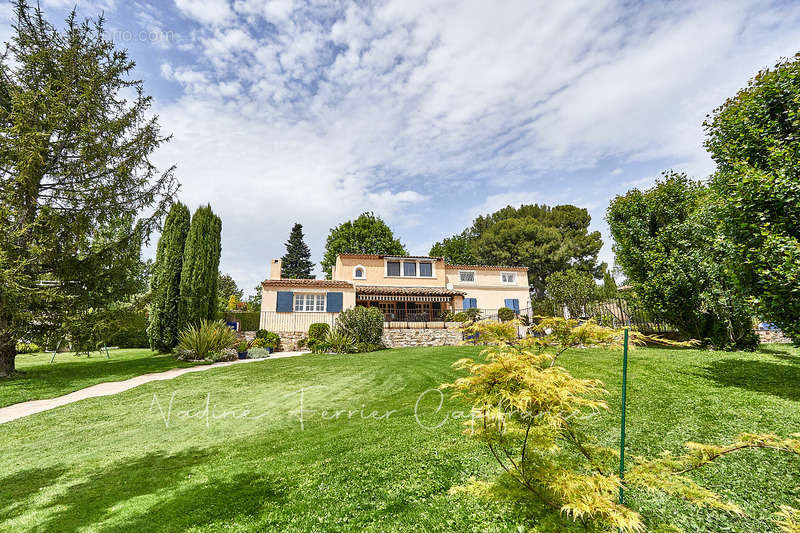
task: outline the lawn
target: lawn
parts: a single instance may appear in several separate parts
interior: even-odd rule
[[[110,359],[106,359],[106,353],[92,353],[89,358],[85,354],[63,353],[57,354],[54,362],[50,364],[52,353],[41,353],[17,355],[16,366],[19,373],[11,379],[0,380],[0,407],[31,400],[47,399],[63,395],[98,383],[123,380],[147,373],[164,371],[171,368],[191,366],[195,363],[177,361],[173,355],[161,355],[146,349],[109,350]]]
[[[450,363],[477,350],[472,347],[402,349],[348,356],[310,355],[216,369],[149,384],[112,397],[87,400],[3,425],[0,434],[3,468],[0,478],[0,530],[175,531],[492,531],[585,531],[553,511],[509,502],[488,504],[463,494],[451,495],[449,490],[473,477],[487,478],[499,470],[485,448],[461,435],[460,404],[447,398],[439,411],[439,394],[429,390],[456,377]],[[642,454],[679,450],[685,440],[725,442],[744,431],[789,434],[800,430],[800,355],[790,349],[772,347],[756,354],[654,349],[638,349],[631,353],[629,371],[628,452]],[[652,528],[669,522],[687,531],[777,531],[770,517],[781,503],[800,507],[800,460],[765,451],[750,451],[723,459],[718,466],[699,472],[697,479],[745,508],[746,518],[695,509],[675,499],[657,494],[629,493],[628,503],[643,513]],[[620,382],[620,352],[585,350],[566,353],[561,362],[577,375],[605,380],[613,411],[592,421],[603,444],[617,444]]]

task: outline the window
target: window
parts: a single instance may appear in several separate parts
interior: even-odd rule
[[[432,277],[432,263],[426,262],[420,262],[419,265],[419,273],[420,277]]]
[[[365,277],[364,274],[364,269],[360,267],[357,267],[354,271],[354,278],[357,278],[362,279]]]
[[[407,277],[416,277],[416,266],[417,266],[415,262],[403,262],[403,275]]]
[[[387,276],[400,276],[400,262],[393,262],[391,261],[386,263],[387,265]]]
[[[459,271],[459,281],[463,283],[475,283],[475,271]]]
[[[320,294],[295,293],[294,311],[305,312],[325,312],[325,294]]]
[[[517,280],[517,276],[516,273],[510,272],[502,272],[501,275],[502,283],[511,284],[515,284]]]

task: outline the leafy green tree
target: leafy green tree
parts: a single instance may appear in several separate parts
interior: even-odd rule
[[[473,247],[473,239],[469,233],[468,229],[461,233],[445,239],[434,244],[431,249],[429,255],[433,257],[443,257],[447,263],[468,265],[478,263],[478,260],[474,254]]]
[[[597,297],[598,288],[591,274],[570,269],[562,272],[556,272],[548,276],[546,280],[546,293],[550,299],[558,305],[566,305],[572,318],[581,316],[583,306]]]
[[[614,298],[618,297],[618,290],[615,278],[613,276],[610,271],[606,270],[603,277],[602,296],[607,299]]]
[[[171,208],[166,218],[161,236],[158,243],[156,257],[151,285],[151,295],[152,301],[147,331],[150,347],[163,353],[169,352],[177,343],[178,323],[178,313],[180,294],[180,284],[186,238],[190,227],[190,213],[188,207],[181,203],[176,203]]]
[[[38,7],[32,7],[22,0],[13,3],[15,21],[7,51],[0,58],[0,227],[3,237],[0,241],[0,377],[14,373],[17,340],[61,335],[65,323],[75,329],[80,325],[73,320],[92,314],[99,316],[108,308],[128,299],[141,290],[140,246],[163,219],[177,187],[172,168],[162,173],[151,163],[151,154],[169,138],[161,135],[157,119],[148,116],[151,100],[144,92],[142,83],[130,77],[134,66],[126,51],[115,49],[113,42],[105,37],[104,19],[78,21],[73,10],[62,31],[53,26]]]
[[[188,325],[198,325],[204,320],[213,320],[217,313],[218,291],[218,271],[221,249],[221,219],[212,212],[210,205],[197,209],[192,218],[186,241],[180,288],[179,317],[179,330],[183,330]]]
[[[430,255],[443,255],[448,261],[457,262],[466,259],[470,263],[524,266],[528,268],[529,283],[536,298],[544,297],[546,279],[550,274],[571,268],[589,273],[596,278],[602,275],[606,265],[597,263],[597,256],[602,244],[600,233],[588,231],[591,218],[587,210],[570,205],[552,207],[532,204],[516,208],[508,206],[489,215],[477,217],[470,228],[460,234],[435,244]]]
[[[252,312],[261,312],[262,292],[262,287],[259,283],[254,289],[254,294],[249,298],[248,303],[248,310]]]
[[[326,242],[325,252],[321,265],[327,279],[331,279],[333,268],[336,262],[336,255],[344,253],[403,255],[409,254],[405,247],[394,235],[392,231],[384,221],[370,212],[364,212],[357,219],[343,223],[331,229]]]
[[[614,199],[608,209],[607,218],[615,243],[613,247],[618,263],[623,270],[644,307],[654,318],[672,323],[685,335],[722,348],[751,348],[758,342],[752,330],[752,307],[739,292],[727,265],[731,252],[731,243],[721,238],[716,215],[709,203],[709,192],[706,187],[687,178],[684,174],[667,173],[653,188],[643,192],[636,189]]]
[[[315,279],[311,272],[313,266],[310,249],[304,241],[304,237],[301,223],[295,223],[290,233],[289,240],[285,243],[286,249],[286,253],[282,258],[282,277],[292,279]]]
[[[800,53],[794,59],[781,61],[773,68],[762,71],[743,89],[717,109],[705,124],[708,136],[706,146],[718,168],[711,182],[721,209],[718,217],[723,223],[722,228],[734,244],[731,266],[736,274],[738,285],[757,302],[759,314],[778,325],[789,336],[800,344],[800,223],[800,92]]]
[[[231,296],[235,297],[237,302],[241,301],[243,294],[243,290],[239,289],[234,279],[229,274],[221,272],[218,272],[217,287],[217,302],[219,311],[225,311],[228,307]]]

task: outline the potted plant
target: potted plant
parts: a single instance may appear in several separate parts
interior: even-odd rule
[[[264,330],[258,330],[256,336],[256,340],[259,346],[265,348],[270,353],[276,351],[280,343],[280,338],[278,334]]]
[[[237,345],[238,359],[247,359],[247,352],[250,345],[247,341],[242,341]]]

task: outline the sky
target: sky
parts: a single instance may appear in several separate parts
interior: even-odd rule
[[[329,228],[369,210],[384,218],[412,254],[428,254],[431,244],[466,228],[475,216],[522,203],[571,204],[587,208],[605,243],[599,258],[613,266],[611,239],[603,217],[611,198],[632,188],[650,187],[663,170],[675,169],[702,180],[714,167],[703,147],[705,118],[760,70],[800,51],[800,2],[731,1],[721,2],[669,2],[398,0],[349,2],[334,0],[126,0],[40,0],[48,18],[58,23],[75,4],[81,16],[105,15],[110,38],[131,53],[164,132],[174,137],[152,157],[163,169],[176,164],[180,198],[192,210],[209,202],[223,220],[221,267],[248,293],[267,276],[269,260],[285,253],[284,243],[294,222],[302,223],[314,262],[320,262]],[[5,22],[0,37],[6,41],[11,27]],[[6,4],[0,14],[8,22],[12,13]]]

